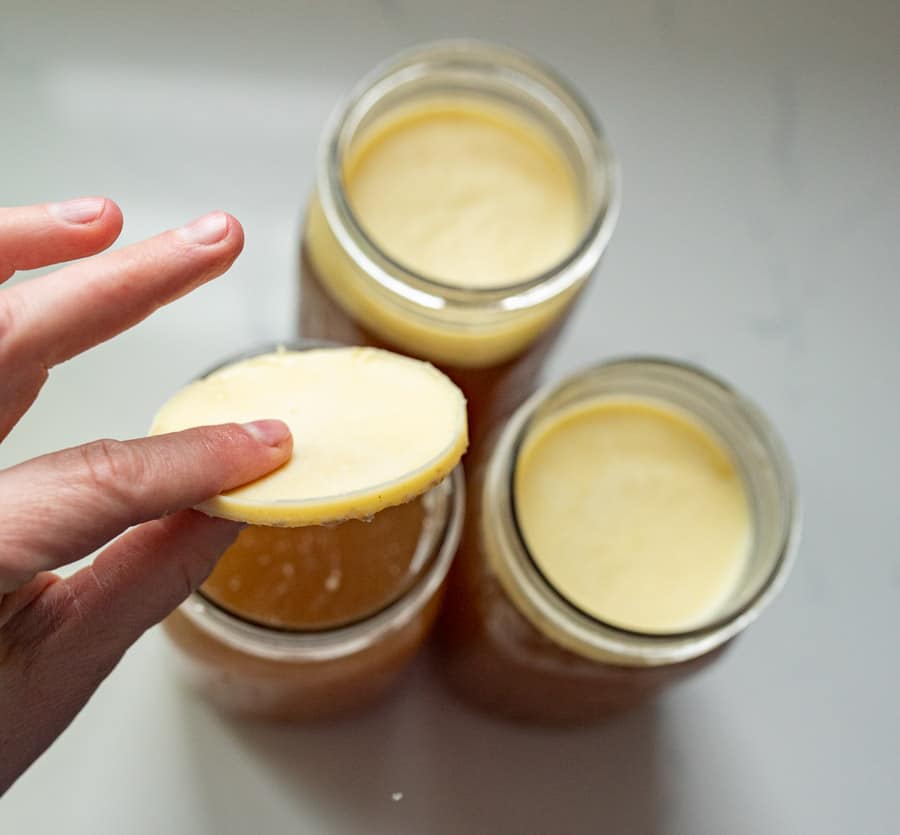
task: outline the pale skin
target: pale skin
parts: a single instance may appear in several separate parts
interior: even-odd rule
[[[240,528],[236,523],[207,517],[189,508],[214,495],[259,477],[283,464],[291,455],[292,441],[287,427],[279,421],[263,420],[250,424],[203,427],[169,435],[126,441],[105,440],[46,455],[0,471],[0,795],[69,724],[128,648],[147,629],[161,620],[201,584]],[[226,271],[243,247],[243,231],[235,218],[219,211],[145,241],[104,254],[122,229],[122,213],[113,201],[103,198],[81,198],[66,202],[0,210],[0,283],[16,272],[95,255],[43,276],[0,288],[0,442],[31,406],[53,367],[135,325],[154,311]],[[64,580],[52,571],[102,548],[91,564]]]

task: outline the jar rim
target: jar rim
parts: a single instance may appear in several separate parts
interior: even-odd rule
[[[523,614],[549,624],[554,637],[570,649],[603,660],[630,665],[660,664],[688,660],[714,649],[744,629],[774,598],[784,585],[795,557],[802,525],[794,474],[785,446],[762,411],[724,379],[695,364],[665,357],[634,355],[604,361],[541,389],[522,405],[505,428],[497,445],[498,452],[491,459],[484,497],[485,511],[493,487],[504,491],[504,509],[509,511],[512,541],[494,541],[489,556],[506,591],[527,610]],[[621,626],[589,613],[569,600],[544,574],[528,548],[517,513],[513,481],[518,453],[540,407],[572,388],[612,371],[645,368],[699,382],[722,395],[752,427],[762,453],[775,472],[784,524],[779,534],[771,567],[752,594],[734,609],[727,609],[701,625],[690,629],[648,632]],[[658,401],[673,405],[707,424],[682,405],[655,396]],[[717,438],[733,456],[735,451],[730,441],[716,432]]]
[[[320,202],[333,232],[343,248],[383,288],[425,308],[439,310],[451,305],[462,307],[496,306],[509,311],[530,307],[562,294],[595,265],[610,241],[619,214],[621,189],[618,164],[601,126],[579,91],[556,71],[524,52],[476,39],[451,39],[426,43],[401,52],[385,60],[360,79],[333,112],[327,124],[320,144],[318,188]],[[343,146],[360,108],[365,114],[382,94],[378,88],[398,79],[411,78],[426,62],[437,62],[460,66],[466,63],[491,69],[495,81],[500,70],[507,71],[507,81],[533,93],[538,89],[584,128],[591,147],[591,164],[602,173],[603,193],[580,239],[562,259],[539,273],[511,284],[469,288],[419,273],[384,251],[368,234],[347,200],[342,174]],[[566,123],[567,132],[572,134],[572,126]]]

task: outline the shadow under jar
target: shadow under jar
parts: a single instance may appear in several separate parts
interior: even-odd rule
[[[469,486],[466,526],[437,629],[439,665],[452,688],[466,700],[486,710],[515,719],[551,723],[596,720],[641,703],[665,687],[711,662],[771,601],[785,581],[799,534],[793,480],[786,452],[764,416],[727,385],[694,368],[662,360],[634,359],[600,365],[530,398],[496,436],[496,443],[468,460]],[[592,495],[582,508],[577,493],[556,485],[529,497],[522,486],[535,472],[534,452],[555,429],[578,431],[578,421],[593,408],[597,409],[616,440],[597,435],[568,449],[547,447],[553,468],[569,453],[575,468],[606,467],[622,449],[636,454],[636,464],[613,475],[608,503],[623,503],[603,512]],[[641,577],[628,576],[629,567],[613,555],[606,574],[586,572],[569,558],[580,528],[592,531],[588,561],[616,541],[652,560]],[[652,552],[656,541],[688,543],[669,565]],[[683,450],[707,472],[680,479],[678,457]],[[670,529],[658,529],[646,516],[649,506],[663,508]],[[713,499],[682,497],[703,482],[719,491]],[[717,565],[705,566],[697,556],[709,541],[729,552],[705,552]],[[544,531],[535,527],[533,515],[544,515]],[[656,451],[675,458],[660,462],[651,460]],[[547,513],[561,512],[557,527]],[[634,408],[637,428],[628,425]],[[563,495],[567,505],[554,504]]]
[[[442,42],[412,50],[383,65],[360,82],[326,128],[321,146],[316,189],[308,207],[302,243],[300,335],[384,347],[434,362],[460,386],[468,400],[472,445],[535,390],[541,366],[565,319],[608,244],[619,210],[617,168],[603,133],[579,95],[548,69],[516,52],[477,42]]]

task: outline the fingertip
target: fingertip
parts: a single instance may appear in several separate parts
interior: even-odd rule
[[[231,214],[225,213],[228,226],[227,237],[233,246],[235,257],[243,250],[245,238],[244,231],[241,223]]]
[[[243,424],[242,428],[256,441],[270,447],[290,451],[292,447],[292,437],[290,429],[283,421],[276,419],[264,419]]]
[[[244,525],[238,522],[211,516],[190,507],[166,517],[137,527],[135,531],[144,530],[154,543],[152,559],[158,565],[150,567],[155,575],[166,570],[166,566],[159,566],[158,554],[162,550],[169,552],[169,558],[180,562],[182,570],[176,573],[172,581],[165,583],[169,590],[183,598],[186,591],[194,591],[203,583],[227,549],[235,542]],[[180,582],[186,576],[190,589],[185,589]],[[159,619],[166,611],[156,615],[154,619]],[[165,608],[173,609],[174,601]],[[165,542],[165,548],[160,547]]]
[[[243,229],[237,218],[221,210],[207,213],[193,220],[176,230],[175,234],[182,242],[192,246],[209,247],[216,247],[215,251],[220,254],[223,246],[236,257],[243,247],[244,237]]]
[[[46,205],[46,210],[56,227],[65,232],[66,237],[62,240],[70,241],[69,246],[79,246],[81,255],[93,254],[107,248],[120,234],[123,224],[123,216],[120,208],[114,201],[103,196],[87,196]]]
[[[111,238],[110,243],[116,239],[122,230],[124,219],[122,211],[116,202],[109,198],[104,198],[105,204],[100,216],[98,220],[102,222]]]
[[[220,554],[234,542],[245,524],[223,518],[210,516],[196,509],[188,509],[177,512],[172,518],[172,523],[178,525],[183,532],[189,528],[195,530],[198,535],[202,536],[212,550]]]
[[[100,213],[95,220],[85,225],[87,234],[91,235],[93,239],[93,252],[99,252],[108,248],[119,236],[123,227],[124,220],[122,211],[116,202],[106,197],[102,197],[97,199],[103,200],[103,206]]]
[[[99,222],[103,217],[111,201],[104,197],[95,195],[71,199],[60,202],[46,204],[46,210],[53,219],[68,224],[79,226],[87,226]]]

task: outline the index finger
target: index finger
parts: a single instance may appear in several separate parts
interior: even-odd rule
[[[254,480],[279,467],[291,456],[292,442],[288,427],[280,421],[265,420],[243,425],[231,424],[205,427],[130,441],[101,441],[46,455],[0,472],[0,595],[16,589],[41,571],[52,569],[91,553],[130,526],[193,506],[219,493]]]

